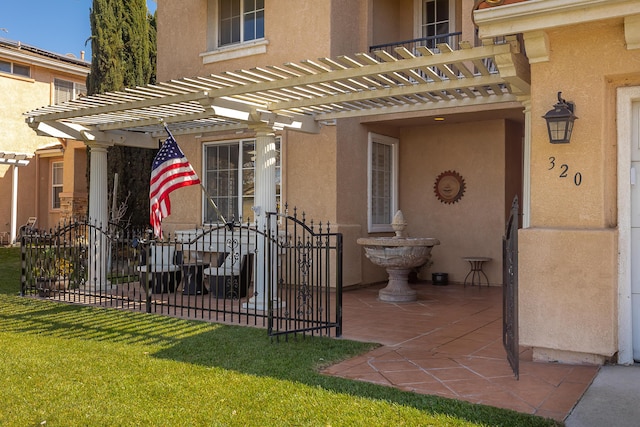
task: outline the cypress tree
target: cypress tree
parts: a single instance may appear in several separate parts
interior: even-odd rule
[[[91,70],[87,78],[87,90],[89,95],[115,90],[124,89],[122,56],[123,44],[119,29],[121,19],[119,15],[122,9],[120,0],[93,0],[93,6],[90,12],[92,58],[91,59]]]
[[[135,87],[155,82],[155,59],[156,47],[150,44],[155,42],[155,20],[149,15],[145,0],[94,0],[90,15],[92,34],[92,61],[91,72],[87,79],[88,94],[94,94],[122,90],[126,87]],[[152,161],[157,150],[119,146],[113,146],[108,150],[108,189],[112,191],[115,173],[119,175],[118,203],[122,202],[129,194],[125,219],[135,226],[149,226],[149,182]]]

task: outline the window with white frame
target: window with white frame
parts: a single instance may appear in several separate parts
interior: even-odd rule
[[[207,51],[200,54],[203,64],[207,64],[267,53],[268,42],[265,38],[265,0],[207,0]]]
[[[418,23],[416,38],[435,37],[427,43],[427,47],[431,49],[435,49],[437,44],[449,42],[447,37],[438,38],[434,36],[445,35],[454,32],[455,0],[416,0],[416,8],[418,9],[420,18]]]
[[[54,103],[57,104],[73,100],[83,96],[87,95],[86,85],[79,83],[56,78],[54,80]]]
[[[0,61],[0,72],[17,75],[18,76],[30,78],[30,67],[27,65],[16,64],[16,63],[5,61]]]
[[[51,181],[52,193],[52,209],[60,209],[61,205],[60,195],[63,189],[63,162],[52,162],[52,177]]]
[[[399,142],[396,138],[370,133],[368,145],[368,232],[381,232],[392,231],[391,223],[394,215],[398,208],[398,150]]]
[[[218,4],[218,17],[217,21],[218,25],[218,47],[241,43],[264,38],[264,0],[217,0]]]
[[[205,144],[203,156],[204,185],[221,213],[227,221],[253,222],[255,218],[251,209],[254,205],[255,187],[255,139],[244,139],[210,144]],[[280,206],[281,171],[280,152],[280,139],[276,137],[276,197],[277,205]],[[203,214],[204,222],[209,224],[220,222],[220,218],[206,198],[203,203]]]

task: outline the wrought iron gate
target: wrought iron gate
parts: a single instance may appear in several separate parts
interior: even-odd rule
[[[513,201],[510,215],[503,240],[503,281],[504,285],[503,294],[503,344],[507,354],[507,358],[517,379],[519,379],[519,348],[518,325],[518,238],[517,240],[519,208],[517,195]]]
[[[292,334],[342,335],[342,234],[330,232],[328,223],[315,225],[298,218],[294,208],[294,215],[268,213],[266,225],[232,223],[180,231],[160,241],[152,238],[147,230],[126,230],[111,226],[105,227],[90,221],[76,221],[48,231],[37,231],[22,238],[22,275],[21,294],[75,303],[96,305],[229,323],[236,323],[267,328],[270,337]]]

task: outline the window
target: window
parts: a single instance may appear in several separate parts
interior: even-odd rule
[[[254,220],[253,212],[255,188],[255,140],[230,141],[224,143],[208,144],[204,146],[204,180],[207,191],[226,220],[240,220],[245,223]],[[281,173],[280,158],[280,139],[276,137],[276,195],[278,207],[280,204]],[[220,221],[214,209],[208,201],[204,199],[204,223],[215,223]]]
[[[208,9],[207,18],[207,51],[200,54],[203,64],[208,64],[261,54],[266,54],[268,42],[265,38],[265,0],[207,0]]]
[[[218,47],[220,47],[254,40],[264,38],[264,0],[218,0]]]
[[[60,209],[61,206],[60,195],[63,189],[63,162],[53,162],[52,165],[52,209]]]
[[[417,38],[431,37],[448,34],[454,32],[453,19],[455,15],[454,6],[455,1],[443,0],[420,0],[420,19]],[[441,38],[434,38],[427,43],[427,47],[431,49],[436,49],[436,44],[450,42],[446,36]]]
[[[54,81],[54,103],[57,104],[73,100],[83,96],[86,96],[87,92],[85,85],[80,83],[69,81],[64,80],[56,78]]]
[[[0,61],[0,72],[2,72],[16,75],[29,78],[30,76],[30,67],[26,65],[15,64],[15,63],[4,61]]]
[[[381,135],[370,133],[369,138],[368,157],[369,161],[368,170],[368,232],[381,232],[392,231],[391,223],[398,206],[397,196],[398,192],[398,147],[399,143],[397,139]]]

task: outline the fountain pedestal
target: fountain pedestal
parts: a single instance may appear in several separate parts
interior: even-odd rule
[[[388,275],[389,273],[389,278],[387,286],[379,291],[379,300],[387,302],[411,302],[417,300],[417,292],[408,285],[408,276],[411,270],[412,269],[400,269],[386,268]]]

